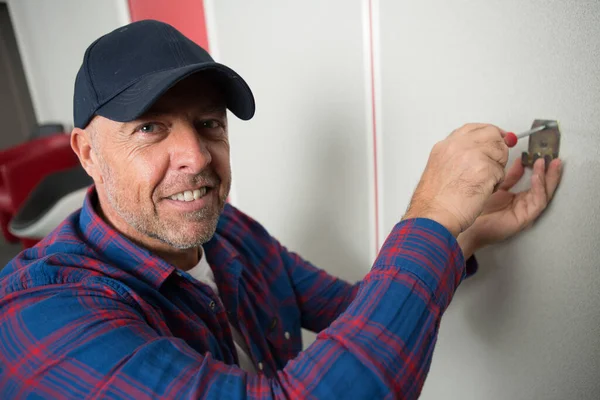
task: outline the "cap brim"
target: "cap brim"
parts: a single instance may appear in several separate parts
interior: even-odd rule
[[[135,120],[145,112],[169,89],[182,80],[201,71],[215,71],[224,79],[219,80],[224,86],[227,107],[234,115],[243,120],[248,120],[253,117],[255,110],[255,103],[253,95],[248,85],[236,72],[221,64],[213,62],[186,66],[180,68],[157,72],[146,76],[129,86],[96,110],[96,114],[115,121],[124,122]]]

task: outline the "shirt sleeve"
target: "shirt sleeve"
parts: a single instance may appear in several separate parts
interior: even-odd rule
[[[300,309],[302,327],[317,333],[329,326],[348,306],[355,297],[359,287],[359,283],[353,285],[341,279],[335,277],[307,262],[295,253],[289,251],[274,239],[273,240],[278,252],[282,258],[295,293],[297,302]]]
[[[387,239],[371,271],[358,287],[355,298],[331,325],[319,333],[315,342],[271,378],[261,374],[249,374],[238,368],[216,360],[208,353],[199,355],[181,339],[160,335],[147,324],[133,302],[111,286],[97,281],[74,285],[50,285],[23,291],[19,296],[9,295],[0,301],[3,312],[0,318],[0,363],[3,372],[0,378],[0,398],[40,397],[45,398],[108,398],[141,399],[151,398],[254,399],[414,399],[418,397],[428,371],[441,317],[464,274],[464,260],[455,239],[441,226],[431,220],[410,220],[398,224]]]
[[[273,238],[274,243],[284,262],[293,285],[297,300],[301,313],[302,327],[317,333],[326,328],[343,312],[354,299],[358,290],[360,282],[353,285],[318,268],[295,253],[289,251]],[[466,262],[466,278],[473,276],[478,271],[478,262],[473,254]]]

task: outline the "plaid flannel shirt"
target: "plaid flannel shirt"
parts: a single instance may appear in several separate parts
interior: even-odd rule
[[[0,272],[0,398],[107,398],[144,399],[148,398],[261,399],[416,399],[427,375],[442,315],[466,271],[462,253],[451,233],[432,220],[419,219],[403,221],[393,228],[372,268],[363,280],[353,286],[322,271],[280,245],[262,226],[232,206],[226,205],[213,240],[203,245],[221,295],[216,297],[210,288],[123,237],[100,218],[95,211],[97,196],[92,186],[83,207],[35,247],[22,252]],[[241,332],[258,373],[249,374],[238,367],[229,322]],[[315,342],[302,352],[301,327],[320,333]]]

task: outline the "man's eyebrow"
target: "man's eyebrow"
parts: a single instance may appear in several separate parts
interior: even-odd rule
[[[121,122],[119,125],[118,129],[118,133],[124,135],[130,133],[127,131],[129,131],[128,127],[129,127],[136,122],[134,121],[129,121],[125,122]]]
[[[118,130],[118,132],[123,134],[127,134],[128,128],[137,123],[141,121],[163,116],[169,114],[171,111],[168,109],[162,109],[159,107],[150,110],[141,115],[134,120],[120,123]],[[226,109],[225,105],[212,104],[196,108],[201,113],[213,113],[218,112],[226,115]]]

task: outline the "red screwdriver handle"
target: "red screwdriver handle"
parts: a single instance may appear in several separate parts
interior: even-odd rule
[[[515,133],[511,132],[507,132],[504,138],[506,145],[510,148],[514,147],[517,143],[518,142],[518,138]]]

